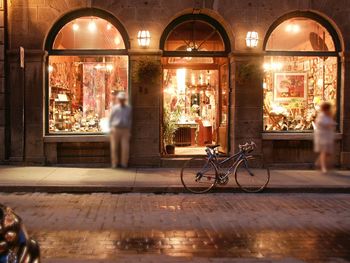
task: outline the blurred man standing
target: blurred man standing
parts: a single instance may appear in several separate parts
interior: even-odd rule
[[[127,98],[125,92],[120,92],[114,97],[115,103],[111,108],[110,122],[109,120],[111,131],[111,160],[112,168],[118,168],[116,167],[126,168],[128,167],[129,153],[129,148],[131,132],[132,118],[132,111],[130,106],[126,102]]]

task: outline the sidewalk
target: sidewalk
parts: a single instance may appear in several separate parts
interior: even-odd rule
[[[77,168],[55,167],[32,167],[0,166],[0,192],[48,192],[57,193],[61,192],[74,193],[105,192],[119,193],[130,192],[171,193],[185,192],[181,183],[179,174],[181,169],[173,168],[143,168],[124,170],[118,170],[103,168]],[[315,171],[307,170],[271,170],[271,179],[266,192],[303,192],[307,193],[318,192],[341,193],[350,193],[350,171],[336,171],[330,174],[325,175]],[[225,192],[239,192],[239,188],[217,187],[216,191]],[[234,177],[231,178],[230,186],[234,185]]]

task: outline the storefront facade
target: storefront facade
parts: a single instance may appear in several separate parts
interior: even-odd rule
[[[348,53],[350,37],[344,33],[349,29],[346,10],[350,11],[350,4],[340,2],[336,8],[330,3],[321,1],[300,3],[287,0],[272,4],[271,1],[109,1],[7,1],[0,11],[4,13],[4,45],[6,52],[4,59],[5,84],[1,90],[0,137],[4,146],[0,156],[1,163],[18,163],[54,165],[105,166],[109,163],[108,119],[112,92],[127,91],[133,110],[133,124],[130,166],[177,166],[178,160],[202,153],[205,144],[220,143],[222,152],[233,153],[241,142],[253,140],[259,145],[255,153],[260,160],[277,166],[309,165],[313,163],[312,134],[314,117],[321,102],[328,101],[333,104],[337,122],[336,163],[342,167],[350,167],[350,74]],[[175,145],[175,152],[171,151],[168,145]]]

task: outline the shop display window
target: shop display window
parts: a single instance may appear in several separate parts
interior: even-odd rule
[[[46,131],[50,134],[92,134],[109,132],[109,117],[112,103],[112,95],[121,91],[128,91],[128,59],[125,42],[125,36],[115,26],[120,23],[104,12],[99,12],[101,17],[88,15],[92,12],[88,11],[81,16],[77,13],[77,17],[68,21],[64,18],[53,28],[46,44],[48,53],[47,68],[47,105],[46,117],[47,121]]]
[[[322,102],[327,101],[333,105],[334,113],[337,113],[338,89],[338,63],[339,59],[331,36],[327,30],[317,22],[307,18],[294,18],[281,23],[271,34],[267,42],[266,50],[269,55],[264,57],[264,73],[263,92],[264,96],[263,115],[263,123],[265,131],[281,131],[302,132],[313,131],[313,122]]]
[[[205,145],[224,141],[227,135],[228,115],[228,67],[227,60],[223,58],[203,58],[203,61],[213,60],[213,64],[201,64],[191,63],[194,58],[188,59],[184,58],[184,62],[188,61],[185,67],[170,63],[164,65],[163,78],[164,99],[163,102],[165,115],[163,122],[167,123],[171,122],[175,127],[174,139],[173,144],[179,146],[176,150],[181,152],[180,147],[192,147],[192,154],[198,149],[193,147],[203,147]],[[191,150],[183,150],[188,153]],[[173,61],[172,57],[167,60]],[[198,148],[199,152],[203,150]],[[181,58],[173,58],[180,60]]]
[[[112,102],[111,97],[112,93],[120,91],[126,91],[128,86],[128,56],[123,56],[49,56],[49,133],[65,133],[69,132],[82,133],[95,133],[108,131],[108,119]]]
[[[338,64],[337,57],[305,57],[283,56],[271,56],[265,57],[264,72],[265,70],[263,87],[264,95],[264,129],[267,131],[305,131],[313,129],[313,122],[320,104],[324,101],[331,102],[336,108],[337,102],[337,66]]]

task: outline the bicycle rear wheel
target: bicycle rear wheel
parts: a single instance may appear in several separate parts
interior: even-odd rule
[[[268,184],[270,179],[270,172],[268,168],[259,169],[255,168],[250,168],[251,166],[250,164],[254,161],[254,157],[247,157],[249,158],[240,160],[235,169],[234,173],[236,182],[240,189],[246,192],[251,193],[256,193],[260,192],[264,190]]]
[[[186,190],[196,194],[205,193],[209,191],[216,185],[217,179],[217,171],[215,166],[205,157],[196,157],[187,161],[182,168],[181,173],[181,181]]]

